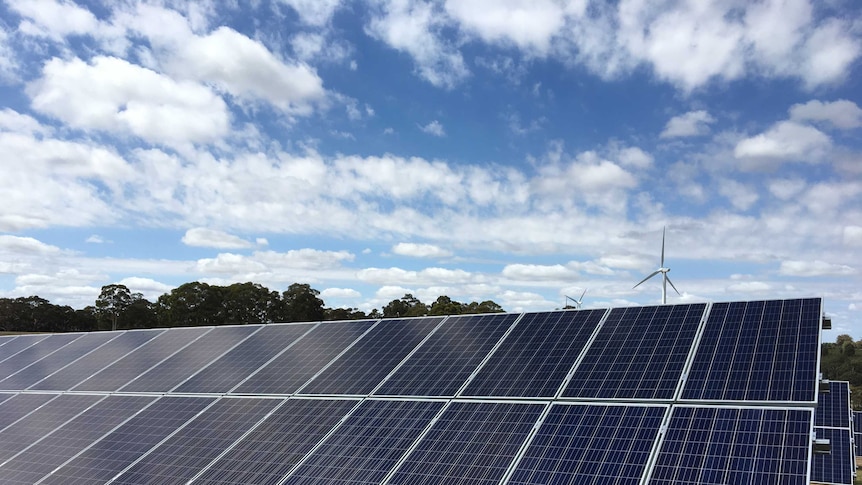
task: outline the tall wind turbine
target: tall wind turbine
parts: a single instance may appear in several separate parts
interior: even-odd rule
[[[576,299],[573,298],[566,295],[564,295],[566,300],[564,306],[564,308],[569,308],[568,303],[569,299],[570,300],[575,304],[574,308],[579,310],[582,306],[582,301],[587,289],[585,288],[580,298],[576,300]]]
[[[662,304],[667,304],[667,284],[670,283],[671,287],[681,296],[679,292],[670,280],[667,274],[670,270],[670,268],[665,267],[664,263],[665,257],[665,238],[666,226],[663,230],[661,258],[660,268],[656,270],[633,287],[633,289],[655,276],[662,273]]]

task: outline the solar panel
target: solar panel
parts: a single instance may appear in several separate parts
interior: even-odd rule
[[[862,412],[856,411],[853,414],[853,424],[854,442],[855,456],[862,457]]]
[[[449,483],[498,484],[545,408],[543,404],[478,402],[456,402],[451,403],[400,465],[387,483],[411,485]]]
[[[385,320],[375,327],[322,373],[300,391],[304,394],[333,394],[366,395],[373,391],[388,374],[442,321],[442,317]]]
[[[454,396],[465,382],[509,328],[519,315],[513,314],[487,314],[452,317],[447,318],[439,328],[407,359],[393,373],[373,394],[380,395],[447,396]]]
[[[851,429],[851,416],[852,412],[850,404],[850,391],[849,382],[835,381],[829,381],[829,392],[818,392],[818,403],[815,412],[815,426],[820,427],[830,427]]]
[[[33,385],[28,389],[41,390],[68,390],[111,364],[147,342],[165,330],[146,330],[140,331],[110,332],[118,336],[100,347],[97,352],[91,352]]]
[[[307,458],[283,483],[291,485],[329,483],[371,484],[381,483],[388,473],[446,403],[436,401],[369,400],[364,402],[317,448]]]
[[[117,428],[47,476],[39,483],[68,485],[105,483],[134,462],[150,449],[190,420],[212,402],[212,398],[192,397],[163,397]]]
[[[117,333],[99,332],[84,335],[54,352],[0,381],[0,389],[18,390],[25,389],[47,376],[116,337]]]
[[[621,308],[611,310],[585,355],[574,371],[562,396],[569,397],[616,399],[673,399],[705,309],[705,304]]]
[[[317,326],[308,334],[303,337],[301,346],[291,347],[263,367],[259,371],[237,387],[235,393],[266,394],[292,394],[323,368],[372,326],[377,321],[367,320],[365,321],[326,322]]]
[[[170,329],[160,334],[97,373],[72,388],[77,391],[116,391],[140,375],[170,356],[183,347],[210,330],[211,328],[184,328]]]
[[[0,430],[4,429],[8,426],[14,423],[45,403],[57,397],[57,395],[47,394],[18,394],[0,402]]]
[[[554,404],[507,483],[512,484],[525,484],[572,483],[582,485],[606,485],[639,484],[646,470],[646,465],[658,436],[659,429],[668,407],[663,406],[577,405]]]
[[[719,303],[713,304],[682,395],[684,399],[745,401],[779,401],[814,402],[816,398],[816,385],[818,373],[819,339],[821,311],[821,299],[801,299],[795,300]]]
[[[815,434],[818,439],[828,439],[830,443],[830,452],[826,454],[815,453],[813,457],[811,475],[812,481],[825,484],[842,484],[850,485],[854,484],[855,464],[855,459],[851,442],[851,434],[849,429],[815,427]]]
[[[260,326],[228,326],[214,328],[151,369],[119,389],[124,392],[166,392],[172,389],[254,332],[260,329]]]
[[[208,408],[166,441],[150,452],[111,483],[120,484],[153,483],[185,483],[258,422],[281,401],[272,399],[245,399],[223,398]]]
[[[193,483],[197,484],[240,485],[270,483],[278,483],[317,443],[321,441],[358,402],[353,400],[319,399],[289,399],[232,448],[201,473]]]
[[[56,431],[22,451],[0,466],[0,483],[28,485],[36,482],[89,446],[104,435],[156,399],[152,397],[130,396],[109,396],[60,427]]]
[[[55,334],[39,340],[32,345],[24,349],[12,356],[0,362],[0,378],[5,378],[19,371],[50,354],[65,345],[82,336],[82,334]]]
[[[14,355],[48,337],[47,333],[42,335],[23,335],[15,337],[9,342],[0,347],[0,364],[1,364]]]
[[[564,379],[607,311],[601,310],[531,313],[524,315],[460,395],[465,396],[544,397],[555,397]]]
[[[647,483],[652,485],[667,484],[724,484],[765,483],[787,485],[807,485],[809,456],[811,452],[812,409],[795,409],[674,406],[650,479]]]
[[[177,388],[175,392],[200,393],[224,393],[229,391],[280,352],[292,345],[316,324],[293,324],[275,325],[269,324],[246,339],[236,347],[202,370]]]

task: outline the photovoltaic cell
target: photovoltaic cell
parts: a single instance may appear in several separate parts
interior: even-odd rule
[[[0,378],[5,378],[15,373],[41,359],[74,340],[80,338],[83,334],[54,334],[38,341],[34,345],[30,346],[5,360],[0,363]]]
[[[302,338],[302,345],[292,347],[274,359],[236,389],[235,393],[255,393],[288,394],[293,393],[318,372],[377,321],[371,320],[364,321],[323,322]]]
[[[14,339],[1,347],[0,348],[0,365],[11,357],[44,339],[48,337],[48,335],[23,335],[12,338]],[[2,375],[3,379],[8,375]]]
[[[57,395],[47,394],[17,394],[10,398],[0,402],[0,430],[4,429],[18,420],[22,418],[40,406],[57,397]]]
[[[444,405],[442,402],[416,401],[382,401],[372,400],[363,402],[332,435],[297,468],[284,483],[292,485],[305,484],[313,485],[324,483],[379,484]]]
[[[30,387],[34,390],[68,390],[106,367],[163,332],[165,330],[145,330],[141,331],[132,331],[120,332],[118,336],[104,345],[51,375]]]
[[[854,482],[855,460],[851,443],[851,434],[849,429],[827,428],[814,427],[817,439],[828,439],[830,443],[830,454],[813,454],[811,475],[812,481],[825,484],[841,484],[852,485]]]
[[[862,412],[857,411],[853,413],[853,423],[854,441],[855,455],[858,457],[862,457]]]
[[[668,407],[593,405],[552,405],[551,409],[512,475],[509,484],[534,484],[565,483],[583,485],[604,485],[639,484],[645,471],[648,460]]]
[[[466,396],[545,397],[554,397],[572,366],[606,312],[605,310],[585,310],[581,311],[530,313],[524,315],[462,393]]]
[[[270,324],[253,334],[236,347],[189,379],[177,388],[175,392],[200,393],[226,393],[280,352],[294,343],[316,324],[294,324],[274,325]]]
[[[154,400],[154,397],[126,396],[109,396],[59,428],[55,432],[19,453],[0,467],[0,483],[26,485],[33,484],[100,438]]]
[[[782,401],[813,402],[816,398],[821,307],[821,299],[814,299],[720,303],[713,304],[682,395],[683,399],[750,401]]]
[[[193,484],[207,483],[221,485],[276,484],[356,405],[358,401],[346,400],[310,399],[289,399],[227,453],[210,466]]]
[[[242,399],[224,398],[215,403],[169,439],[160,445],[111,483],[122,484],[153,483],[185,483],[212,461],[252,427],[281,401],[272,399]]]
[[[84,335],[43,358],[0,381],[0,389],[19,390],[25,389],[61,368],[86,354],[112,339],[117,337],[118,333],[102,332],[84,334]]]
[[[214,328],[173,355],[120,389],[123,392],[166,392],[171,390],[196,372],[257,330],[261,326],[228,326]]]
[[[442,317],[405,319],[384,319],[320,375],[300,391],[304,394],[341,394],[368,395],[397,365],[407,355],[442,321]]]
[[[575,370],[563,394],[567,397],[614,399],[673,399],[705,309],[706,304],[690,304],[624,308],[612,309],[584,357]]]
[[[167,330],[93,376],[77,385],[72,389],[78,391],[115,391],[128,383],[153,366],[157,364],[211,329],[199,327],[195,328],[179,328]]]
[[[387,483],[416,485],[423,484],[498,484],[546,406],[541,404],[474,402],[452,402],[417,445]]]
[[[829,392],[818,392],[818,403],[814,415],[816,427],[851,428],[851,418],[850,391],[849,382],[835,381],[830,381],[829,386]]]
[[[131,464],[146,452],[192,418],[214,400],[205,398],[162,397],[150,406],[85,450],[79,455],[46,477],[42,483],[69,485],[80,484],[103,484]]]
[[[0,432],[0,464],[53,431],[61,425],[103,398],[105,396],[79,395],[59,395]]]
[[[519,315],[513,314],[486,314],[454,317],[449,317],[383,384],[374,394],[379,395],[445,396],[454,396]]]
[[[701,485],[750,483],[784,485],[807,485],[812,418],[810,409],[783,409],[675,406],[648,484],[696,484]]]

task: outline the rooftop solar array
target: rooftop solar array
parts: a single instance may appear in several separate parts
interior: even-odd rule
[[[0,338],[0,483],[125,484],[147,483],[280,484],[499,484],[566,483],[589,484],[741,483],[808,484],[820,458],[811,456],[815,418],[821,435],[832,437],[842,407],[816,395],[821,307],[820,299],[793,300],[674,305],[526,313],[101,332],[89,334],[26,335]],[[834,437],[833,449],[843,449],[843,435]]]
[[[850,397],[851,393],[849,382],[843,381],[830,381],[818,395],[818,401],[815,413],[814,425],[817,438],[829,440],[830,444],[829,454],[815,454],[812,463],[812,478],[816,483],[831,484],[841,484],[852,485],[855,473],[854,423]]]

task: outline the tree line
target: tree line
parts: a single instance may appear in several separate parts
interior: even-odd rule
[[[355,308],[328,308],[319,296],[320,292],[307,284],[293,283],[283,292],[273,291],[260,284],[249,282],[221,286],[198,282],[190,282],[179,286],[152,302],[121,284],[104,285],[93,305],[78,309],[54,304],[41,297],[0,298],[0,332],[61,332],[193,326],[207,326],[235,324],[367,319],[504,312],[503,308],[492,301],[461,303],[442,295],[430,304],[425,304],[410,293],[368,313]]]
[[[843,334],[838,336],[835,343],[823,343],[821,349],[821,370],[824,379],[849,382],[851,391],[851,405],[854,410],[862,410],[862,340],[854,341],[850,335]]]

